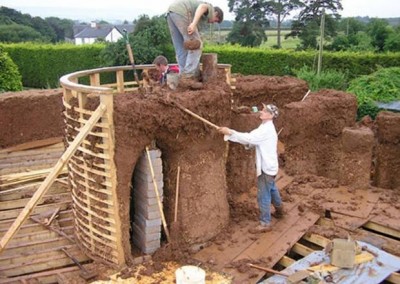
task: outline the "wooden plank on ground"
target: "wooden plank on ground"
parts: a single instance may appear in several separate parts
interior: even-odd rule
[[[54,138],[50,138],[23,143],[18,145],[7,148],[0,150],[0,154],[26,150],[31,149],[48,146],[51,145],[59,143],[63,141],[63,137],[52,137]]]
[[[26,275],[16,277],[8,278],[0,278],[0,282],[1,284],[10,283],[24,283],[23,281],[35,280],[36,279],[40,281],[40,283],[56,283],[57,275],[57,274],[61,273],[65,273],[73,271],[78,271],[80,267],[74,266],[70,267],[66,267],[54,270],[47,271]],[[48,282],[47,279],[51,279]]]
[[[0,252],[2,252],[10,240],[16,233],[22,225],[22,224],[28,217],[32,212],[41,198],[47,191],[64,167],[81,143],[86,137],[92,129],[94,125],[105,112],[106,108],[103,104],[100,104],[89,120],[87,122],[81,129],[79,133],[64,153],[58,162],[53,169],[46,178],[42,184],[28,203],[20,213],[13,224],[0,241]]]
[[[8,277],[21,276],[19,275],[29,274],[46,270],[59,268],[70,265],[75,264],[72,260],[62,252],[56,252],[52,255],[51,262],[50,259],[47,255],[39,258],[39,257],[28,262],[24,262],[0,267],[0,274],[4,275]],[[84,262],[90,260],[79,250],[75,250],[75,253],[72,255],[80,262]]]
[[[258,240],[258,236],[247,233],[250,229],[254,228],[258,225],[258,221],[248,220],[240,223],[231,223],[228,229],[231,235],[229,240],[225,240],[223,235],[220,241],[217,239],[214,243],[195,254],[194,258],[206,263],[212,263],[214,269],[221,271],[234,259],[253,243]],[[282,188],[291,182],[292,178],[288,176],[281,170],[277,179],[277,184],[278,188]],[[297,206],[298,202],[285,202],[285,210],[290,211]],[[242,202],[249,199],[249,193],[245,193],[244,196],[240,196],[236,197],[236,202]],[[254,197],[254,206],[257,206],[256,197]],[[273,218],[273,224],[277,221]]]
[[[32,253],[37,253],[43,250],[49,249],[50,248],[66,246],[72,244],[69,240],[64,237],[60,236],[54,238],[26,243],[23,244],[11,245],[4,250],[1,255],[2,257],[21,254],[26,254],[27,252]]]
[[[373,213],[374,216],[370,219],[371,222],[400,231],[400,212],[399,208],[396,204],[397,197],[393,196],[392,198],[388,197],[385,197],[390,200],[386,201],[387,202],[381,201],[375,206]],[[390,193],[394,195],[396,194],[394,193]]]
[[[363,225],[368,222],[371,217],[369,216],[366,218],[361,218],[352,216],[344,215],[339,213],[331,212],[331,217],[335,225],[336,226],[350,231],[354,231],[355,230]]]
[[[38,214],[42,213],[51,209],[55,209],[56,207],[60,207],[60,210],[65,210],[70,207],[71,203],[71,201],[67,201],[63,202],[50,204],[46,204],[37,206],[33,211],[33,214]],[[12,209],[14,210],[0,211],[0,220],[5,220],[17,218],[23,209]]]
[[[344,215],[352,216],[362,218],[368,218],[374,207],[377,203],[381,195],[381,192],[365,189],[360,189],[349,191],[349,189],[345,187],[338,187],[336,188],[332,188],[324,193],[326,195],[325,199],[326,201],[322,204],[325,209],[334,212],[340,213]]]
[[[268,262],[267,266],[272,267],[277,263],[304,234],[319,218],[320,216],[312,212],[306,212],[300,215],[297,206],[294,209],[290,211],[287,217],[286,217],[275,225],[273,231],[262,234],[258,241],[254,243],[237,257],[233,261],[250,260],[264,260],[264,262]],[[261,271],[257,271],[253,269],[247,271],[247,273],[241,273],[235,269],[230,269],[230,274],[234,276],[234,281],[238,283],[246,283],[244,282],[256,283],[265,273]]]
[[[20,231],[16,234],[15,238],[19,238],[19,236],[23,236],[27,234],[34,233],[38,233],[43,231],[47,231],[48,229],[42,225],[37,223],[33,224],[25,224],[21,227]],[[72,217],[68,218],[62,219],[57,219],[59,225],[63,228],[73,226],[74,222]],[[0,230],[0,238],[6,232],[8,228],[4,228]]]
[[[41,200],[38,203],[39,205],[44,204],[51,204],[61,202],[72,201],[72,198],[70,193],[58,193],[60,194],[47,195],[43,196]],[[8,210],[13,209],[22,208],[27,204],[30,199],[31,198],[24,198],[22,199],[14,200],[0,201],[0,208],[3,210]]]

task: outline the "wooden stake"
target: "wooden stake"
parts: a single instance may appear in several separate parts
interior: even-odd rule
[[[175,206],[174,218],[174,222],[177,222],[177,215],[178,207],[179,191],[179,187],[180,171],[180,166],[178,166],[177,173],[176,191]]]
[[[5,247],[12,238],[17,232],[23,223],[33,210],[40,200],[50,187],[61,171],[72,156],[81,143],[86,137],[103,114],[107,108],[101,103],[99,106],[81,130],[74,140],[66,150],[52,170],[24,208],[6,233],[0,241],[0,254]]]
[[[154,171],[151,160],[149,149],[150,148],[146,147],[146,151],[149,164],[149,166],[151,173],[154,186],[155,194],[156,192],[157,201],[161,216],[163,225],[167,239],[168,243],[170,243],[170,237],[166,222],[164,214],[162,205],[159,194],[158,189],[157,183],[155,179]]]

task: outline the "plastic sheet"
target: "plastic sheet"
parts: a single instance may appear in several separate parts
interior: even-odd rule
[[[393,272],[400,270],[400,258],[379,249],[367,243],[359,241],[358,244],[362,247],[364,247],[375,256],[373,260],[356,265],[353,269],[339,269],[336,271],[329,273],[317,272],[313,273],[320,279],[325,281],[325,283],[349,284],[380,283],[385,279]],[[304,270],[317,264],[330,263],[330,257],[323,251],[316,251],[296,262],[284,270],[281,271],[289,275],[299,270]],[[275,275],[261,282],[263,284],[274,284],[287,283],[287,277]],[[329,276],[332,279],[328,279]]]

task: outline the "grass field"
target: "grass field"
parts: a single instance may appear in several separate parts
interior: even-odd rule
[[[225,43],[226,41],[225,39],[230,31],[224,30],[219,31],[221,32],[215,31],[211,33],[208,31],[203,33],[203,38],[206,42],[219,43]],[[300,42],[299,38],[293,38],[291,37],[287,39],[283,37],[291,31],[283,30],[281,33],[281,44],[283,49],[295,49]],[[277,44],[277,30],[267,30],[266,33],[267,37],[267,41],[263,42],[260,46],[260,48],[267,48],[265,49],[274,48]]]

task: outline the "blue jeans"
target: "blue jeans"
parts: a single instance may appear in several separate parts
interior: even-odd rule
[[[196,76],[199,72],[199,64],[200,58],[202,54],[202,43],[200,48],[196,50],[186,50],[184,47],[184,41],[191,39],[196,39],[201,41],[200,35],[198,31],[195,31],[192,35],[188,36],[187,28],[190,24],[189,20],[181,15],[171,12],[169,12],[167,18],[168,24],[178,63],[181,74],[185,74],[189,76]]]
[[[276,186],[274,178],[263,173],[258,178],[258,190],[257,199],[260,212],[260,222],[262,225],[266,225],[270,224],[271,220],[271,213],[270,211],[271,201],[274,206],[278,207],[282,205],[282,202],[278,188]]]

